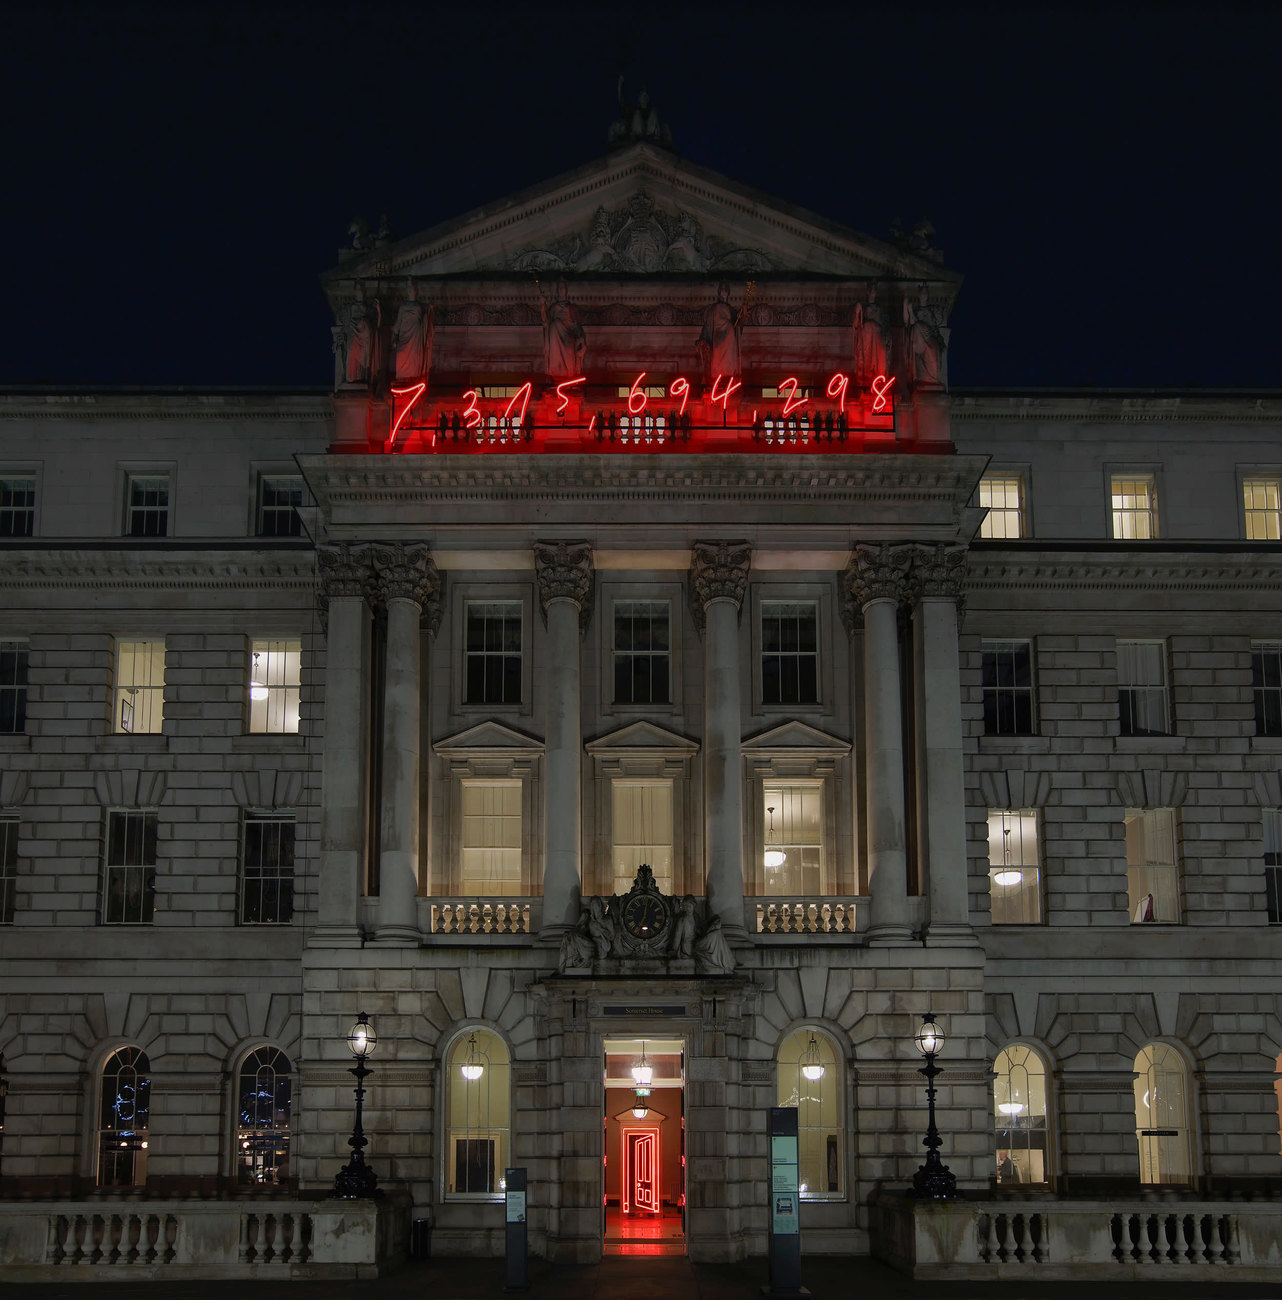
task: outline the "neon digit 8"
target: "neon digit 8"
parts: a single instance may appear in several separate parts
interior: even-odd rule
[[[844,414],[846,396],[849,382],[849,378],[846,374],[839,372],[833,374],[828,383],[826,391],[829,398],[839,398],[839,410]]]
[[[668,394],[670,398],[680,397],[681,403],[679,414],[684,415],[689,396],[690,388],[688,380],[683,377],[679,377],[671,383]]]
[[[889,392],[895,381],[894,377],[888,378],[884,375],[878,375],[872,380],[871,389],[874,399],[872,406],[872,412],[877,413],[885,411],[889,404]]]
[[[628,396],[628,412],[633,415],[638,415],[646,408],[648,397],[640,386],[647,372],[641,372],[633,383]]]

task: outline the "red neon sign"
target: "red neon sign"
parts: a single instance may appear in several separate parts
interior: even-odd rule
[[[633,415],[639,415],[645,408],[648,400],[645,391],[639,387],[644,379],[646,372],[640,372],[633,384],[628,395],[628,412]]]
[[[679,377],[673,381],[669,387],[668,396],[674,398],[679,396],[681,400],[680,415],[684,415],[689,396],[690,388],[688,380],[683,377]]]
[[[849,381],[848,375],[838,372],[831,377],[827,386],[826,393],[829,398],[839,398],[839,409],[843,414],[845,410],[845,404]]]
[[[712,403],[722,402],[724,410],[728,410],[728,400],[731,395],[742,386],[740,381],[719,374],[714,381],[710,399]],[[718,393],[718,386],[726,380],[726,386],[723,392]]]
[[[402,424],[412,409],[422,396],[427,387],[426,381],[421,381],[415,385],[405,388],[392,387],[391,392],[395,395],[411,394],[410,399],[405,405],[397,417],[393,426],[387,448],[389,452],[393,450]]]
[[[504,412],[504,419],[509,419],[513,407],[519,399],[521,403],[521,414],[517,423],[518,428],[523,425],[525,416],[532,390],[531,382],[527,381],[512,398]]]
[[[569,388],[586,382],[586,377],[580,377],[558,383],[556,393],[560,403],[556,411],[556,416],[563,416],[568,407],[570,396],[565,390]]]
[[[782,413],[786,417],[794,410],[806,405],[809,399],[805,397],[797,399],[796,395],[800,382],[794,377],[789,377],[781,382],[778,387],[781,392],[785,389],[791,388]]]
[[[888,378],[884,375],[878,375],[873,379],[871,388],[874,398],[872,410],[878,413],[886,410],[889,404],[888,394],[895,381],[893,376]]]
[[[483,420],[478,404],[478,393],[474,388],[463,394],[464,399],[471,399],[463,412],[465,427],[470,430],[479,426]]]

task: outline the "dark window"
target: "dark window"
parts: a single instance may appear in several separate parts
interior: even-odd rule
[[[13,923],[15,908],[15,894],[19,819],[15,816],[0,817],[0,925]]]
[[[258,534],[264,537],[300,537],[302,532],[302,523],[297,509],[303,504],[303,480],[296,476],[264,475],[260,481],[260,493],[258,523]]]
[[[155,812],[111,811],[108,815],[107,842],[104,866],[103,922],[107,924],[126,924],[149,923],[153,920],[158,819]]]
[[[247,924],[270,923],[289,923],[292,919],[294,902],[295,819],[291,816],[246,814],[244,825],[241,922]]]
[[[1033,696],[1031,643],[1027,641],[985,641],[982,645],[982,679],[985,735],[1033,735]]]
[[[36,481],[33,476],[0,477],[0,537],[17,538],[34,536],[35,492]]]
[[[26,642],[14,641],[0,641],[0,734],[23,734],[26,724],[28,677],[28,647]]]
[[[466,633],[464,702],[468,704],[520,704],[522,689],[522,614],[520,602],[512,601],[468,602],[466,609]]]
[[[770,602],[762,603],[761,629],[762,704],[818,703],[818,612],[815,604],[807,602]]]
[[[97,1182],[102,1187],[141,1186],[145,1183],[148,1145],[150,1074],[149,1061],[145,1053],[135,1047],[125,1047],[114,1053],[105,1064],[102,1074]]]
[[[455,1142],[455,1193],[491,1193],[495,1191],[495,1141],[485,1138],[458,1138]]]
[[[292,1099],[291,1065],[288,1058],[276,1048],[265,1047],[252,1052],[243,1062],[239,1075],[236,1158],[239,1183],[254,1185],[283,1183],[288,1177]]]
[[[1282,736],[1282,642],[1256,643],[1252,650],[1252,668],[1256,734],[1267,736]]]
[[[614,702],[622,704],[670,703],[670,618],[668,602],[619,601],[614,603]]]
[[[127,503],[125,527],[126,535],[136,537],[167,537],[169,498],[169,477],[165,475],[130,475],[127,484]]]
[[[1268,919],[1271,924],[1282,924],[1282,809],[1263,809],[1264,859]]]
[[[1119,719],[1120,733],[1125,736],[1148,736],[1169,734],[1169,716],[1167,704],[1165,645],[1162,641],[1119,641],[1116,646],[1119,689]]]

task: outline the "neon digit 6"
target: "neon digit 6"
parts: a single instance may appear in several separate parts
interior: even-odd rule
[[[681,403],[679,414],[684,414],[688,400],[690,388],[688,380],[683,377],[679,377],[670,384],[668,395],[672,398],[680,397]]]
[[[839,398],[839,410],[844,413],[846,396],[849,382],[849,378],[846,374],[839,372],[833,374],[828,383],[826,391],[829,398]]]
[[[469,402],[463,413],[465,426],[469,430],[478,427],[483,420],[478,406],[478,392],[474,389],[464,393],[462,397]]]
[[[872,410],[875,414],[886,410],[889,404],[888,398],[889,392],[895,381],[894,377],[888,378],[884,375],[878,375],[873,379],[871,388],[874,398]]]
[[[631,415],[639,415],[647,406],[647,394],[639,387],[645,377],[646,372],[641,372],[633,384],[628,396],[628,410]]]
[[[808,402],[808,398],[797,399],[796,394],[799,386],[798,381],[795,377],[789,377],[781,382],[778,386],[780,391],[791,388],[782,413],[785,417]]]

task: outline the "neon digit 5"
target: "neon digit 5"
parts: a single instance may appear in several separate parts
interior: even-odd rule
[[[786,417],[794,410],[808,403],[808,398],[795,398],[799,386],[798,381],[795,377],[789,377],[781,382],[778,386],[780,390],[790,389],[782,414]]]
[[[630,414],[637,415],[643,411],[647,404],[647,397],[644,391],[640,386],[647,372],[640,372],[633,384],[628,395],[628,410]]]
[[[741,387],[741,382],[719,374],[714,381],[711,396],[712,403],[722,402],[724,409],[728,410],[728,398]],[[726,386],[723,392],[717,391],[724,379]]]
[[[561,402],[555,413],[558,416],[563,416],[568,407],[570,396],[565,390],[572,387],[586,382],[585,377],[580,377],[557,384],[556,393]]]
[[[839,410],[844,413],[846,396],[849,382],[849,378],[846,374],[839,372],[833,374],[828,383],[826,391],[829,398],[839,398]]]
[[[482,418],[478,405],[478,392],[474,389],[464,393],[463,397],[468,403],[463,413],[465,427],[470,430],[476,428],[481,424]]]
[[[889,404],[889,392],[895,381],[894,377],[888,378],[884,375],[878,375],[873,379],[871,388],[874,398],[872,410],[875,414],[886,410]]]
[[[690,389],[689,381],[683,377],[679,377],[670,384],[668,395],[672,398],[680,397],[681,403],[679,414],[684,414],[688,400]]]
[[[427,386],[426,381],[421,381],[417,384],[406,388],[392,387],[391,392],[396,396],[410,395],[409,400],[404,406],[395,420],[387,446],[387,452],[393,452],[400,428],[412,409],[423,395]]]

